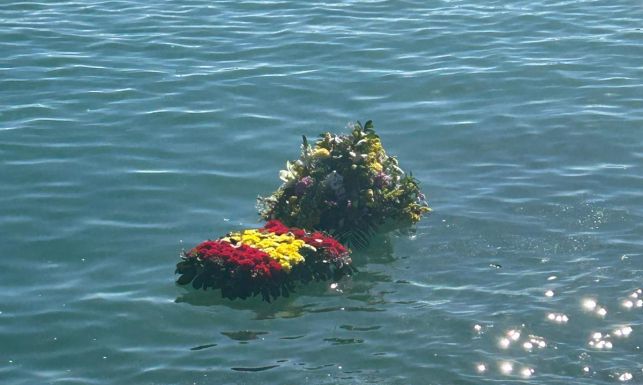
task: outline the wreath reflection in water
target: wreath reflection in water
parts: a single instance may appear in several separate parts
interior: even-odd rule
[[[233,232],[222,238],[203,242],[182,255],[182,260],[177,264],[176,273],[181,274],[177,282],[184,285],[191,282],[195,289],[220,289],[222,297],[232,299],[239,298],[244,299],[261,294],[262,298],[269,302],[281,295],[288,296],[298,282],[305,283],[332,279],[337,280],[353,272],[349,251],[335,239],[321,232],[310,232],[297,228],[286,226],[278,220],[271,220],[262,228]]]

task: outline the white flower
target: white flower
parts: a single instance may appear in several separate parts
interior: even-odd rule
[[[339,189],[343,186],[343,177],[334,170],[326,177],[324,182],[328,184],[328,185],[332,190],[336,191]]]
[[[291,162],[287,161],[286,166],[286,170],[282,170],[279,172],[279,176],[281,180],[288,184],[293,183],[297,180],[297,176],[295,170],[294,171],[294,166]]]

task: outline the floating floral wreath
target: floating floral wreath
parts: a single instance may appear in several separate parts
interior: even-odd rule
[[[181,274],[177,282],[184,285],[191,282],[195,289],[220,289],[223,297],[231,299],[239,298],[244,299],[261,294],[263,299],[269,302],[281,295],[288,296],[298,282],[306,283],[315,280],[319,281],[331,279],[336,280],[353,272],[349,251],[335,239],[321,232],[308,232],[298,228],[288,227],[278,220],[271,220],[262,228],[233,232],[222,238],[203,242],[182,255],[182,260],[177,264],[176,273]]]
[[[357,246],[365,246],[373,234],[385,227],[394,228],[413,224],[419,221],[422,215],[430,211],[424,195],[420,192],[419,182],[411,175],[404,172],[398,165],[397,159],[386,153],[371,121],[362,126],[359,122],[348,125],[351,131],[349,135],[322,134],[313,146],[304,137],[300,159],[286,163],[286,169],[279,172],[283,184],[271,196],[258,198],[259,213],[265,220],[278,219],[290,226],[328,231],[341,241]]]

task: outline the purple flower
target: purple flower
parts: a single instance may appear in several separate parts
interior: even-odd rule
[[[390,184],[392,180],[391,176],[388,175],[382,172],[380,172],[375,176],[374,180],[374,184],[377,188],[381,188]]]
[[[296,183],[295,187],[295,191],[296,195],[300,196],[304,194],[307,189],[312,185],[314,181],[313,180],[310,176],[306,176],[301,179]]]

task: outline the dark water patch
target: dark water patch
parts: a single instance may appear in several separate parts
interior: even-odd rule
[[[417,302],[416,300],[405,300],[401,301],[395,301],[394,303],[398,304],[407,305],[413,304]]]
[[[265,371],[279,367],[281,365],[268,365],[270,366],[256,367],[233,367],[230,369],[234,371],[245,372],[258,372]]]
[[[369,293],[363,294],[355,294],[347,296],[349,299],[357,301],[364,302],[369,305],[374,305],[383,304],[387,302],[383,299],[384,294],[391,293],[395,292],[381,292],[376,296]]]
[[[305,370],[313,371],[331,367],[335,366],[335,364],[331,363],[329,364],[325,364],[317,366],[314,366],[304,367]],[[300,364],[303,365],[305,365],[305,363]]]
[[[343,329],[351,331],[368,331],[377,330],[381,328],[381,326],[362,326],[364,327],[349,325],[341,325],[340,328]]]
[[[221,334],[234,340],[239,341],[249,341],[258,339],[260,336],[268,334],[268,332],[258,331],[243,330],[241,331],[225,332],[221,332]]]
[[[305,337],[305,335],[299,335],[297,336],[290,336],[280,337],[280,339],[287,340],[294,340],[299,339]]]
[[[207,344],[194,347],[190,348],[190,350],[195,351],[207,349],[213,347],[215,347],[219,344],[214,343],[212,344]]]
[[[335,337],[333,338],[327,338],[323,339],[324,341],[333,343],[331,344],[334,345],[341,345],[360,344],[364,342],[364,340],[363,339],[355,338],[339,338]]]

